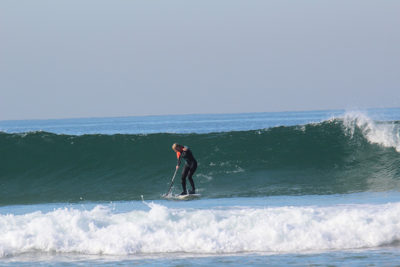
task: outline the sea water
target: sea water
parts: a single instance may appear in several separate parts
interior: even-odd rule
[[[7,266],[215,266],[315,265],[346,266],[395,266],[400,264],[400,200],[399,109],[378,109],[361,112],[333,111],[209,115],[195,115],[32,121],[0,121],[0,153],[5,156],[1,163],[0,232],[0,266]],[[180,142],[191,147],[200,165],[194,179],[202,198],[189,201],[166,200],[161,197],[167,189],[177,161],[170,146],[173,142]],[[179,193],[179,177],[174,190]]]

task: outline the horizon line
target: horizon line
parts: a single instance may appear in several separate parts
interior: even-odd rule
[[[278,111],[260,111],[238,112],[221,112],[199,113],[187,113],[181,114],[177,113],[163,114],[150,114],[134,115],[96,116],[69,117],[51,118],[39,118],[17,119],[1,119],[0,122],[23,121],[37,121],[60,120],[90,119],[124,118],[137,117],[152,117],[175,116],[190,116],[213,115],[224,115],[247,114],[275,113],[305,112],[311,112],[334,111],[364,111],[380,109],[399,109],[400,107],[373,107],[369,108],[348,108],[326,109],[316,109],[302,110],[298,109]]]

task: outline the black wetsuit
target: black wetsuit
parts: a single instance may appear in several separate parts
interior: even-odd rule
[[[187,176],[191,185],[192,189],[189,193],[195,193],[195,186],[192,177],[197,168],[197,162],[192,153],[190,149],[186,147],[187,148],[186,152],[184,149],[180,154],[180,155],[178,159],[178,163],[177,165],[179,166],[182,157],[186,162],[182,174],[181,180],[182,178],[182,183],[183,193],[187,193],[186,186],[186,178]]]

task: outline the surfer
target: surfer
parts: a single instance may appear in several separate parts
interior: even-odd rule
[[[180,195],[187,195],[186,182],[186,177],[188,177],[190,183],[192,188],[193,189],[189,191],[189,194],[195,194],[195,186],[192,177],[197,168],[197,162],[193,155],[191,151],[187,146],[183,146],[179,144],[175,143],[174,143],[172,147],[172,149],[176,152],[177,158],[177,164],[176,169],[178,169],[182,158],[186,161],[182,175],[181,180],[182,178],[182,185],[183,191]]]

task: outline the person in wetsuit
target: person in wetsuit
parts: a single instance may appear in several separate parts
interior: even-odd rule
[[[185,195],[188,193],[186,187],[186,177],[188,177],[190,183],[192,188],[193,189],[189,191],[189,194],[195,194],[195,186],[192,177],[197,168],[197,162],[193,155],[191,151],[188,147],[180,145],[176,143],[174,143],[172,147],[172,149],[176,152],[177,156],[177,164],[176,169],[178,169],[182,158],[184,159],[186,163],[185,164],[183,172],[182,170],[182,175],[181,177],[182,181],[182,185],[183,191],[180,195]]]

